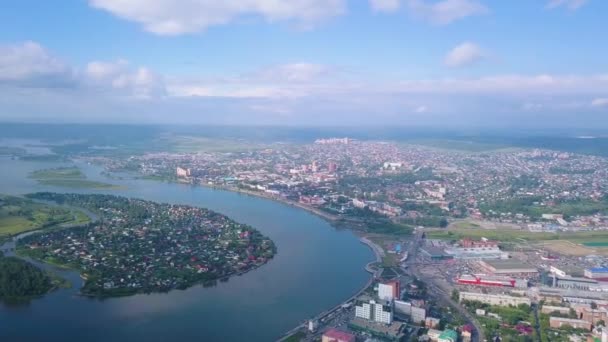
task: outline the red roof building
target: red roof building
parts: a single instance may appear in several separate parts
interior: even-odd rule
[[[322,342],[355,342],[356,339],[354,335],[335,329],[330,329],[323,334],[322,338]]]

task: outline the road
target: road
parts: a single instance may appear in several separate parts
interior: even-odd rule
[[[472,342],[486,341],[482,327],[478,320],[456,301],[452,300],[451,296],[434,283],[432,279],[425,276],[418,269],[417,255],[419,247],[422,242],[422,232],[416,232],[414,239],[410,245],[408,250],[409,256],[407,261],[406,259],[406,264],[408,267],[408,271],[414,276],[429,286],[433,293],[434,293],[441,304],[448,305],[460,313],[474,328],[472,336]]]

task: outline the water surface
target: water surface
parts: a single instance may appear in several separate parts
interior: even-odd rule
[[[184,291],[99,300],[79,297],[77,288],[57,291],[23,306],[9,306],[0,304],[0,341],[140,341],[187,341],[271,341],[304,320],[340,303],[361,288],[371,276],[363,270],[364,265],[374,259],[370,250],[350,231],[335,229],[322,219],[302,210],[269,200],[213,189],[143,180],[109,180],[100,175],[100,169],[94,166],[81,164],[90,179],[125,185],[127,189],[116,191],[100,191],[80,190],[80,192],[108,193],[156,201],[201,206],[220,212],[239,222],[251,225],[275,241],[279,252],[274,259],[260,268],[241,276],[231,277],[228,282],[209,288],[197,286]],[[66,165],[56,163],[21,161],[0,157],[0,193],[21,194],[38,191],[74,192],[74,190],[38,185],[26,175],[33,170]],[[77,284],[81,283],[75,271],[61,273]]]

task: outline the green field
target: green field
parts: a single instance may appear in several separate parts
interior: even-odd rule
[[[602,242],[600,241],[586,242],[582,242],[583,245],[589,247],[608,247],[608,239],[607,237],[607,241]]]
[[[29,174],[29,178],[40,180],[43,179],[62,179],[67,180],[82,179],[86,179],[85,174],[77,167],[59,167],[61,168],[46,169],[38,170],[34,171]]]
[[[561,232],[557,233],[545,232],[532,232],[524,230],[502,229],[491,230],[489,229],[481,229],[452,227],[444,230],[435,230],[426,232],[427,238],[433,239],[456,240],[464,238],[480,239],[482,237],[503,242],[524,242],[526,241],[535,242],[554,240],[563,240],[595,247],[608,247],[608,231]],[[597,245],[587,245],[587,243],[592,243]]]
[[[64,225],[78,225],[88,223],[89,219],[87,215],[80,211],[55,206],[51,206],[37,203],[22,198],[9,196],[0,196],[0,240],[23,232],[44,228],[49,228]]]
[[[28,177],[37,180],[39,184],[43,185],[63,187],[77,189],[120,189],[122,186],[101,182],[88,180],[85,174],[78,167],[62,167],[58,168],[37,170],[30,173]]]

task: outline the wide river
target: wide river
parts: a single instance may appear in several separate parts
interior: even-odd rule
[[[260,268],[209,288],[196,286],[184,291],[176,290],[166,294],[140,295],[102,300],[84,298],[78,295],[80,280],[75,272],[61,271],[62,275],[76,284],[73,288],[60,290],[21,306],[0,305],[0,341],[272,341],[302,321],[338,304],[359,290],[370,278],[363,266],[374,259],[372,252],[350,231],[336,229],[322,219],[305,211],[273,201],[235,193],[207,188],[142,180],[108,180],[101,176],[99,167],[80,164],[90,178],[127,186],[124,190],[103,192],[149,200],[206,207],[226,215],[239,222],[251,225],[275,241],[279,251],[274,259]],[[0,156],[0,194],[22,194],[39,191],[74,192],[70,189],[42,186],[27,178],[29,171],[63,165],[58,163],[20,161]]]

